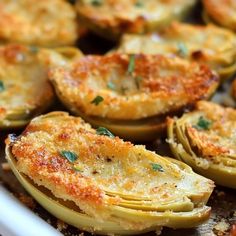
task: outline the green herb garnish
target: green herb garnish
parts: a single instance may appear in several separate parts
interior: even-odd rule
[[[188,50],[186,46],[183,42],[179,42],[177,46],[178,48],[178,52],[179,56],[184,57],[186,57],[188,54]]]
[[[201,116],[200,116],[198,121],[196,125],[194,126],[193,127],[199,130],[208,130],[212,124],[212,121],[209,120]]]
[[[83,171],[80,166],[75,165],[74,164],[73,169],[78,172],[83,172]]]
[[[35,54],[38,53],[39,49],[37,46],[32,45],[31,47],[30,45],[30,51]]]
[[[73,152],[69,151],[62,151],[60,152],[61,156],[62,156],[68,160],[68,161],[72,163],[77,160],[78,157],[76,156],[78,155]]]
[[[116,88],[115,84],[110,81],[107,83],[107,87],[112,90],[115,90]]]
[[[0,80],[0,92],[4,91],[5,89],[5,87],[3,81]]]
[[[98,96],[95,97],[91,102],[91,103],[97,105],[95,106],[99,105],[103,100],[104,102],[104,98],[103,97],[98,95]]]
[[[102,4],[102,0],[92,0],[91,3],[93,6],[101,6]]]
[[[143,77],[137,76],[134,78],[137,89],[140,89],[140,83],[142,79],[142,78]]]
[[[127,72],[127,74],[132,75],[133,71],[134,73],[135,65],[135,55],[130,55],[128,67]]]
[[[139,1],[138,0],[135,4],[136,7],[143,7],[144,6],[143,2]]]
[[[115,137],[109,130],[104,127],[99,127],[98,129],[97,127],[96,133],[99,135],[103,135],[113,138]]]
[[[164,172],[164,171],[163,167],[159,164],[155,163],[151,163],[151,166],[154,171]]]

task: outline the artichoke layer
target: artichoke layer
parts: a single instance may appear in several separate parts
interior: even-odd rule
[[[192,167],[201,174],[215,181],[217,184],[233,188],[236,188],[235,180],[236,176],[236,160],[235,131],[236,127],[235,125],[236,111],[231,108],[224,108],[219,105],[209,102],[201,101],[196,104],[196,111],[185,114],[180,119],[168,119],[168,134],[170,146],[174,154],[178,159],[183,161]]]
[[[112,233],[104,226],[111,223],[119,228],[124,234],[151,230],[165,226],[177,228],[196,226],[208,218],[210,210],[205,205],[213,189],[213,182],[192,172],[191,168],[181,162],[160,156],[147,150],[142,146],[135,146],[129,142],[125,142],[117,137],[112,136],[109,132],[101,133],[93,129],[80,118],[72,117],[62,112],[55,112],[33,119],[22,135],[18,137],[9,136],[7,143],[7,157],[17,176],[32,195],[45,206],[43,198],[47,196],[39,196],[32,187],[26,187],[32,181],[36,188],[42,186],[46,189],[50,190],[52,195],[61,200],[73,202],[81,210],[74,214],[81,213],[83,217],[88,217],[88,223],[84,225],[85,230],[97,230],[93,222],[101,221],[101,232]],[[59,217],[57,209],[46,208],[51,212]],[[82,228],[82,226],[69,221],[69,223]]]
[[[123,33],[143,33],[152,31],[164,27],[174,20],[185,18],[190,12],[196,4],[196,0],[173,0],[166,2],[167,1],[148,0],[150,1],[140,0],[139,1],[133,0],[132,1],[118,0],[112,1],[106,0],[96,3],[89,0],[77,0],[76,6],[79,19],[90,29],[104,37],[114,40],[118,40],[119,36]]]
[[[139,53],[154,54],[159,53],[179,56],[192,61],[196,61],[204,64],[208,64],[211,68],[217,71],[223,79],[228,77],[236,71],[236,35],[229,30],[212,25],[202,26],[191,25],[187,24],[174,22],[168,27],[158,33],[154,33],[145,35],[136,35],[128,34],[123,36],[119,45],[117,51],[123,53]],[[223,45],[220,48],[219,45]]]

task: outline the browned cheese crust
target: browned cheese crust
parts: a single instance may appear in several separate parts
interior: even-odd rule
[[[207,14],[217,23],[223,26],[231,29],[235,31],[236,31],[236,1],[234,0],[203,0],[203,3]]]
[[[16,0],[1,0],[0,5],[0,42],[17,42],[27,44],[56,47],[55,46],[69,45],[73,44],[77,38],[77,32],[76,13],[70,4],[64,0],[24,0],[14,1]]]
[[[236,110],[229,108],[225,108],[217,104],[205,101],[197,102],[197,105],[195,113],[202,116],[210,122],[210,126],[209,129],[199,130],[196,126],[192,127],[193,124],[187,126],[186,131],[187,135],[191,141],[193,147],[197,149],[200,156],[208,159],[214,159],[214,162],[219,162],[222,156],[236,156],[235,140],[235,136],[236,122],[235,124],[236,116]]]
[[[53,83],[60,98],[71,110],[77,114],[82,113],[86,115],[90,115],[112,119],[133,120],[159,115],[178,110],[197,101],[197,100],[207,98],[215,91],[219,81],[217,76],[206,66],[193,63],[180,59],[159,55],[146,55],[142,54],[130,56],[123,54],[115,54],[103,56],[90,56],[82,57],[74,63],[70,69],[60,68],[56,68],[50,72],[50,79]],[[100,95],[103,100],[97,104],[93,101]]]

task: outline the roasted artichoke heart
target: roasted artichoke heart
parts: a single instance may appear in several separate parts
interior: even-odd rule
[[[142,55],[113,54],[102,56],[88,56],[82,57],[69,67],[59,67],[51,70],[49,76],[61,101],[74,113],[81,116],[93,124],[97,126],[101,125],[109,128],[115,133],[127,138],[127,133],[134,132],[129,137],[133,134],[137,135],[137,126],[139,131],[145,133],[147,139],[151,130],[163,130],[163,125],[165,121],[164,115],[181,110],[184,107],[195,102],[200,99],[209,97],[215,90],[218,84],[218,77],[206,66],[193,63],[177,58],[173,58],[160,55]]]
[[[90,29],[104,37],[116,40],[123,33],[143,33],[152,31],[165,26],[175,19],[183,19],[192,9],[195,6],[196,0],[171,0],[167,1],[157,0],[128,0],[130,1],[122,0],[77,0],[77,10],[79,18]]]
[[[85,222],[83,229],[97,232],[101,231],[107,234],[115,231],[104,230],[107,221],[117,225],[128,234],[136,231],[136,233],[157,228],[164,226],[177,228],[197,226],[207,219],[211,209],[205,205],[213,189],[213,182],[195,173],[186,165],[173,159],[161,157],[153,152],[146,150],[144,146],[131,144],[115,137],[105,128],[93,129],[80,118],[71,116],[63,112],[53,112],[33,119],[24,132],[18,137],[10,135],[7,141],[7,157],[12,167],[12,162],[22,177],[29,179],[37,186],[42,186],[46,189],[50,190],[53,195],[65,203],[71,202],[77,206],[79,213],[88,218],[91,225]],[[101,222],[100,228],[96,229],[90,219]],[[50,212],[55,213],[51,206],[45,206]],[[31,187],[27,191],[32,192]]]
[[[6,128],[19,127],[27,124],[32,117],[44,111],[52,103],[54,95],[53,94],[53,90],[48,80],[47,74],[48,70],[46,63],[47,60],[43,61],[37,48],[18,45],[9,45],[0,47],[0,65],[1,63],[0,72],[0,128]]]
[[[203,2],[205,13],[207,16],[207,18],[206,19],[211,21],[212,20],[218,24],[222,26],[226,27],[235,31],[236,31],[236,1],[234,0],[226,0],[228,1],[222,0],[203,0]]]
[[[200,101],[196,104],[196,110],[192,112],[184,114],[180,119],[168,119],[168,140],[174,155],[180,160],[186,163],[199,173],[215,181],[217,184],[233,188],[236,188],[236,184],[235,180],[236,176],[236,145],[235,141],[236,125],[235,121],[236,117],[236,110],[230,108],[226,108],[212,102]]]
[[[161,55],[145,55],[141,54],[137,55],[114,54],[103,56],[87,56],[81,57],[68,68],[60,67],[52,69],[49,75],[50,79],[53,83],[58,94],[62,101],[66,103],[72,111],[105,118],[127,120],[135,120],[163,114],[168,112],[175,111],[202,98],[208,98],[215,90],[218,84],[218,77],[208,67],[194,63],[190,63],[182,59],[166,57]]]
[[[65,0],[41,0],[37,1],[33,0],[1,0],[0,5],[0,43],[14,42],[26,44],[50,47],[69,45],[74,44],[78,36],[78,32],[75,11],[71,5]]]
[[[123,53],[137,53],[154,54],[158,53],[178,56],[189,60],[199,62],[208,65],[219,73],[221,77],[225,78],[233,74],[236,70],[236,35],[232,32],[226,29],[211,25],[204,26],[187,24],[174,22],[168,27],[159,32],[145,35],[137,35],[127,34],[123,36],[117,50],[116,51]]]

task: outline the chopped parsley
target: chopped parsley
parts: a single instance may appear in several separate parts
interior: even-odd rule
[[[95,97],[91,102],[91,103],[97,105],[95,106],[99,105],[103,100],[104,102],[104,98],[103,97],[98,95],[98,96]]]
[[[144,6],[143,2],[139,1],[138,0],[135,4],[136,7],[143,7]]]
[[[200,116],[198,121],[196,125],[193,127],[199,130],[208,130],[212,124],[212,121],[209,120],[201,116]]]
[[[0,80],[0,92],[4,91],[5,89],[5,87],[3,81]]]
[[[70,162],[72,163],[76,161],[78,157],[76,153],[69,151],[64,151],[66,150],[60,152],[61,156],[65,158]]]
[[[155,163],[151,163],[151,166],[154,171],[164,172],[164,171],[163,167],[159,164]]]
[[[78,172],[83,172],[82,168],[80,166],[75,165],[74,164],[73,169]]]
[[[188,54],[188,50],[186,46],[183,42],[179,42],[177,45],[178,49],[178,52],[179,56],[184,57],[186,57]]]
[[[134,73],[135,65],[135,55],[133,54],[131,55],[130,55],[128,67],[127,72],[127,74],[132,75],[133,71]]]
[[[30,51],[35,54],[38,53],[39,49],[37,46],[32,45],[31,47],[30,45]]]
[[[110,90],[115,90],[116,88],[115,84],[113,82],[109,81],[107,84],[107,88],[112,89]]]
[[[101,6],[102,4],[102,0],[91,0],[91,4],[94,6]]]
[[[140,83],[142,79],[142,78],[143,77],[137,76],[134,78],[137,89],[140,89]]]
[[[97,127],[96,133],[99,135],[103,135],[113,138],[115,137],[109,130],[104,127],[99,127],[98,129]]]

